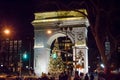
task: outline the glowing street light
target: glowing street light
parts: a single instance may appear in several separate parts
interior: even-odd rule
[[[47,30],[47,34],[51,34],[53,32],[51,30]]]
[[[10,30],[9,29],[5,29],[4,32],[5,34],[9,35],[10,34]]]

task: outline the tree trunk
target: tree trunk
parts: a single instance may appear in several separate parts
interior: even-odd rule
[[[96,44],[100,53],[101,57],[102,60],[105,66],[106,76],[109,76],[110,72],[110,65],[109,67],[110,64],[108,58],[107,60],[107,55],[105,53],[105,42],[107,34],[107,31],[106,26],[108,26],[107,22],[108,18],[107,20],[107,15],[102,12],[99,12],[96,17],[94,28],[93,27],[92,25],[91,28],[93,32],[92,31],[95,40],[96,42]],[[106,80],[108,80],[108,77],[106,77]]]

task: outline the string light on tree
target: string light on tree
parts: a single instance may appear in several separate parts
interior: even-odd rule
[[[54,75],[55,74],[57,73],[58,74],[62,72],[63,72],[65,67],[64,68],[64,63],[62,59],[60,53],[61,55],[59,48],[58,42],[56,38],[54,45],[51,55],[49,65],[49,72]]]

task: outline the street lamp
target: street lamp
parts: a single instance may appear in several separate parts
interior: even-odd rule
[[[8,28],[4,28],[2,34],[2,38],[6,40],[6,41],[9,40],[11,32],[12,31]]]
[[[10,61],[9,48],[9,34],[11,33],[10,29],[6,28],[2,28],[0,34],[0,48],[1,52],[0,53],[2,53],[1,58],[0,56],[1,60],[0,62],[1,66],[5,66],[9,68],[10,68],[10,64],[11,66]],[[5,54],[4,55],[4,53],[5,53]]]
[[[47,34],[51,34],[52,32],[53,31],[49,29],[48,31],[47,29]]]
[[[3,38],[7,38],[8,39],[10,37],[11,31],[9,28],[4,28],[2,33],[3,35],[2,36]]]
[[[8,35],[10,34],[10,30],[9,29],[5,29],[4,32],[7,36]]]

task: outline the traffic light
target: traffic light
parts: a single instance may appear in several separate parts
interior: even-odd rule
[[[23,54],[23,58],[26,59],[27,59],[28,55],[27,57],[27,54]]]
[[[28,53],[24,53],[22,57],[24,61],[25,59],[25,61],[29,60],[29,54]]]
[[[56,59],[57,58],[57,54],[55,53],[53,53],[52,56],[53,59]]]

